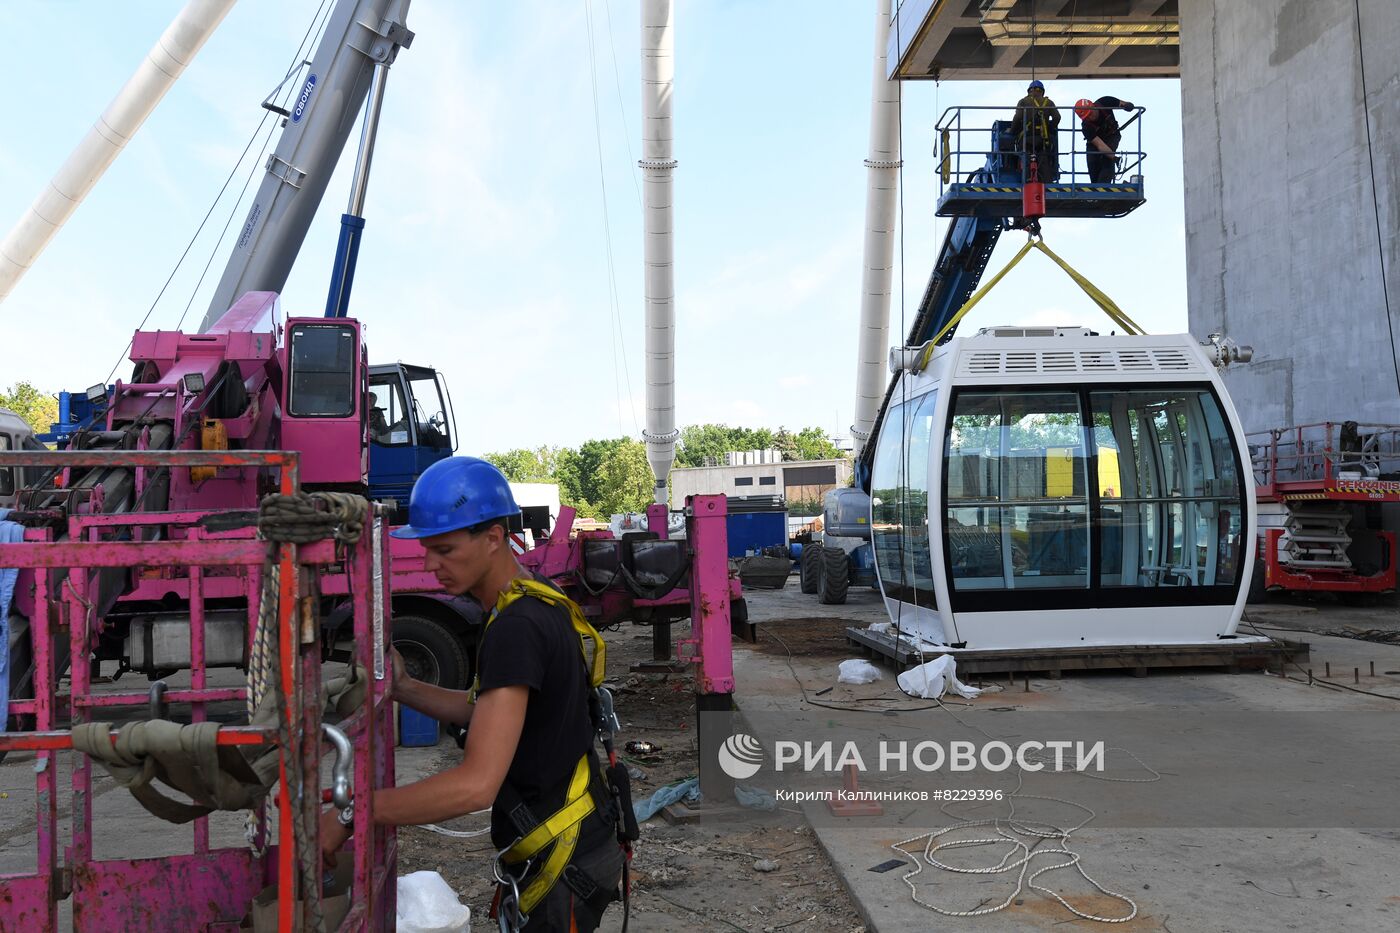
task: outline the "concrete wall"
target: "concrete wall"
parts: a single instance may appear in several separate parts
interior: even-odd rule
[[[1400,240],[1395,231],[1400,219],[1400,2],[1380,0],[1180,0],[1185,210],[1190,330],[1200,338],[1218,330],[1255,349],[1254,363],[1227,372],[1226,380],[1247,430],[1328,420],[1400,423]]]

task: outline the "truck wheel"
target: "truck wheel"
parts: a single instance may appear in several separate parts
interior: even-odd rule
[[[839,548],[823,548],[821,556],[821,574],[818,587],[819,601],[823,604],[842,604],[846,602],[849,584],[849,558],[845,551]]]
[[[433,619],[414,615],[396,615],[392,622],[392,643],[403,658],[407,674],[415,679],[453,689],[467,689],[471,668],[465,648],[449,629]]]
[[[807,544],[802,550],[800,559],[799,572],[800,588],[802,593],[810,595],[817,593],[820,573],[822,546],[817,544]]]

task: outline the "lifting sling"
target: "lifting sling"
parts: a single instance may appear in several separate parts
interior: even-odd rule
[[[1102,291],[1050,249],[1040,237],[1032,236],[1016,255],[989,281],[975,292],[928,343],[919,360],[917,370],[925,369],[941,340],[955,328],[966,315],[1033,248],[1038,249],[1064,270],[1115,323],[1130,335],[1141,335],[1146,332],[1134,322]]]

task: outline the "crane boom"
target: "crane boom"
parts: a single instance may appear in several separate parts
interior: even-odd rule
[[[376,66],[391,65],[400,48],[410,47],[414,35],[405,24],[410,0],[340,0],[331,14],[322,39],[283,120],[283,133],[267,164],[265,174],[198,332],[205,333],[245,292],[282,290],[368,93]]]

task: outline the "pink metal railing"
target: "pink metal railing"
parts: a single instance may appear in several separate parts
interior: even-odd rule
[[[286,699],[289,745],[279,750],[277,843],[260,854],[250,847],[210,849],[207,817],[193,821],[194,853],[143,859],[94,860],[91,762],[77,755],[72,772],[72,843],[59,863],[57,753],[71,748],[71,732],[58,728],[58,718],[65,710],[75,724],[91,720],[94,709],[148,708],[150,694],[93,694],[88,659],[100,624],[91,598],[97,569],[107,567],[180,567],[188,580],[191,659],[190,688],[165,692],[164,701],[190,703],[192,722],[206,720],[208,703],[244,699],[247,688],[209,689],[204,654],[207,573],[242,576],[250,640],[256,629],[261,579],[269,549],[250,528],[216,535],[198,527],[209,511],[70,516],[65,540],[55,540],[51,529],[29,529],[22,544],[0,545],[0,567],[19,567],[32,578],[31,634],[35,661],[34,698],[10,703],[12,712],[34,717],[35,732],[0,734],[0,750],[36,753],[38,859],[35,873],[0,876],[1,927],[20,929],[55,929],[61,900],[71,899],[74,930],[235,930],[264,885],[277,885],[279,929],[290,931],[297,925],[298,855],[293,825],[298,806],[319,809],[321,742],[321,634],[317,611],[317,570],[348,563],[357,659],[371,674],[367,704],[345,724],[355,750],[354,787],[364,789],[393,783],[392,703],[388,700],[388,548],[367,540],[345,556],[329,541],[306,546],[277,544],[281,594],[277,623],[280,664],[275,687]],[[82,451],[0,454],[0,466],[128,466],[144,469],[208,466],[276,469],[283,494],[297,492],[297,454],[277,452]],[[369,792],[355,795],[354,906],[340,930],[388,929],[394,920],[394,832],[374,826]],[[118,529],[159,525],[184,538],[153,542],[105,540],[102,535]],[[274,743],[277,737],[248,727],[223,727],[219,745]],[[62,695],[54,638],[67,629],[71,687]],[[312,818],[304,845],[319,866],[318,822]],[[289,787],[288,762],[294,754],[301,760],[302,787]],[[266,808],[259,806],[256,845],[261,848],[267,833]],[[308,918],[322,891],[304,892],[301,913]],[[382,521],[374,518],[373,535],[382,533]],[[373,555],[380,560],[377,586]]]
[[[1324,488],[1333,486],[1342,480],[1342,472],[1359,472],[1361,480],[1373,480],[1400,470],[1400,425],[1344,422],[1322,422],[1280,428],[1247,435],[1255,481],[1261,495],[1273,496],[1281,489],[1309,487]],[[1354,430],[1356,440],[1344,439],[1344,428],[1349,435]]]

